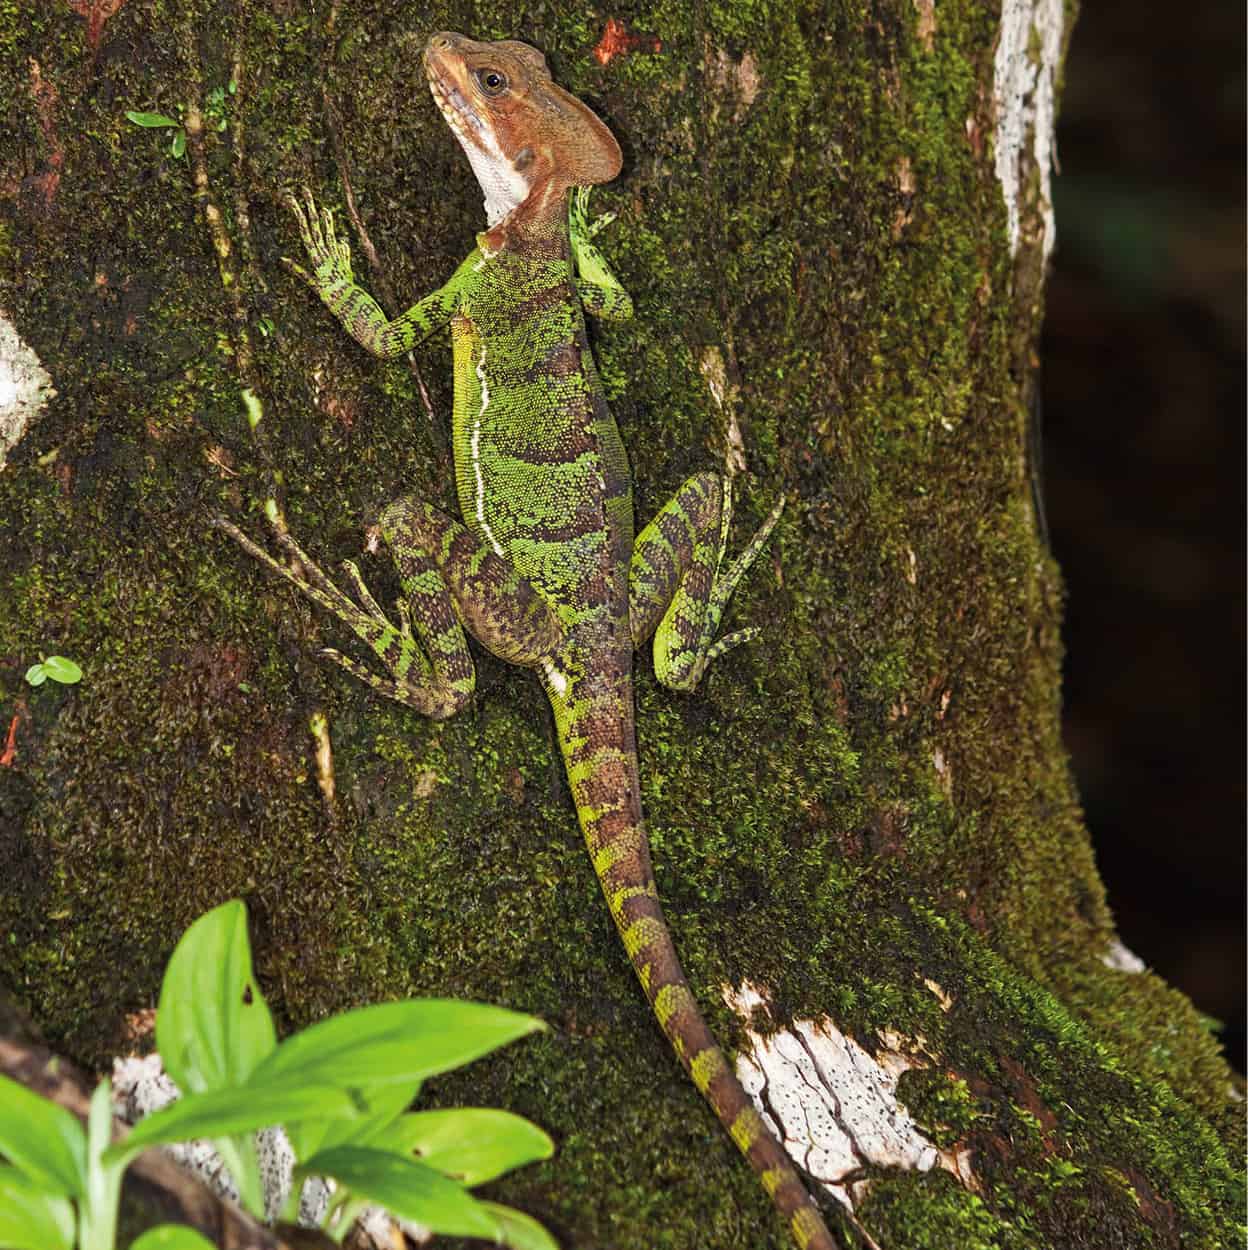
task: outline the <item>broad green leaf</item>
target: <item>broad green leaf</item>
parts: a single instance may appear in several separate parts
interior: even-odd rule
[[[470,1187],[489,1181],[514,1168],[553,1155],[554,1146],[548,1135],[526,1119],[502,1110],[483,1108],[457,1108],[416,1112],[405,1115],[366,1140],[368,1146],[407,1155],[414,1153],[424,1163]]]
[[[176,159],[182,157],[186,151],[187,139],[187,135],[185,130],[180,127],[175,132],[171,144],[170,151],[172,156]]]
[[[175,126],[181,124],[176,120],[160,113],[126,111],[125,116],[134,124],[147,128],[157,128]]]
[[[501,1244],[514,1250],[559,1250],[558,1244],[548,1231],[536,1220],[524,1213],[500,1204],[487,1202],[483,1204],[499,1224]]]
[[[355,1146],[339,1146],[316,1154],[298,1169],[297,1175],[315,1175],[332,1178],[352,1193],[382,1206],[398,1217],[418,1222],[436,1233],[482,1238],[497,1242],[500,1230],[498,1222],[466,1189],[425,1165],[388,1152]]]
[[[177,944],[164,974],[156,1021],[156,1042],[167,1072],[185,1094],[242,1086],[258,1063],[275,1048],[276,1038],[271,1015],[253,975],[245,906],[240,900],[232,900],[196,919]]]
[[[217,1090],[187,1095],[141,1121],[123,1141],[109,1148],[104,1155],[105,1162],[120,1162],[153,1145],[174,1143],[199,1138],[227,1137],[306,1118],[339,1118],[363,1113],[351,1092],[329,1085],[258,1086],[251,1084],[240,1088]]]
[[[309,1120],[285,1125],[296,1159],[302,1160],[321,1150],[348,1143],[370,1144],[373,1136],[396,1120],[413,1103],[420,1085],[392,1084],[361,1088],[355,1091],[369,1108],[368,1114],[352,1119],[331,1119]]]
[[[45,658],[42,663],[44,671],[49,678],[62,684],[75,684],[82,679],[83,673],[81,669],[74,661],[58,655],[53,655]]]
[[[40,662],[29,667],[25,674],[25,681],[33,687],[39,687],[46,682],[48,675],[44,665]]]
[[[45,1190],[55,1195],[74,1197],[82,1193],[85,1183],[85,1133],[78,1119],[68,1111],[7,1077],[0,1076],[0,1151],[18,1170]]]
[[[130,1250],[215,1250],[214,1244],[197,1231],[186,1225],[164,1224],[148,1230],[130,1244]]]
[[[21,1174],[14,1168],[0,1165],[0,1246],[5,1250],[72,1250],[74,1243],[75,1220],[72,1206],[66,1198],[52,1194],[28,1177]]]
[[[375,1005],[343,1013],[312,1026],[286,1040],[254,1069],[253,1080],[258,1085],[286,1083],[340,1083],[367,1090],[371,1087],[389,1085],[413,1086],[425,1078],[463,1065],[527,1033],[545,1027],[537,1018],[491,1006],[450,999],[418,999]]]

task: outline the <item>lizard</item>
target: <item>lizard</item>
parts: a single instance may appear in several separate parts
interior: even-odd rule
[[[484,194],[487,228],[447,283],[392,320],[354,280],[348,246],[309,192],[289,199],[312,271],[283,258],[366,351],[391,359],[450,322],[454,363],[453,441],[459,520],[412,496],[392,502],[381,512],[380,529],[398,569],[403,595],[393,624],[375,602],[354,562],[342,565],[356,596],[346,595],[297,544],[271,499],[265,511],[294,569],[280,562],[222,517],[215,522],[255,557],[352,630],[386,669],[386,677],[330,647],[320,652],[379,693],[434,719],[450,717],[474,695],[475,671],[464,631],[504,661],[534,670],[549,699],[579,823],[614,923],[657,1021],[693,1081],[756,1172],[803,1250],[835,1250],[837,1244],[783,1146],[767,1126],[715,1040],[693,996],[661,909],[643,820],[634,723],[633,652],[651,638],[658,681],[676,690],[693,690],[712,661],[760,632],[752,626],[717,637],[724,607],[780,519],[783,496],[736,560],[723,566],[732,506],[730,478],[695,473],[635,538],[629,464],[589,347],[584,317],[631,317],[631,300],[592,241],[611,216],[588,219],[588,187],[614,180],[623,165],[620,147],[608,127],[587,106],[553,82],[541,51],[519,41],[483,43],[444,31],[429,39],[423,60],[435,103],[463,148]]]

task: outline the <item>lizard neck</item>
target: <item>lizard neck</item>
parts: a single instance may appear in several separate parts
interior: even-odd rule
[[[504,217],[478,236],[478,242],[485,254],[496,254],[505,250],[541,259],[556,258],[564,254],[567,246],[567,181],[551,175],[534,185],[527,197]]]

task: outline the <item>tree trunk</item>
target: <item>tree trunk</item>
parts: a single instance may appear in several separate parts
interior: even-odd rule
[[[1055,97],[1071,13],[1059,0],[887,0],[874,6],[666,2],[602,39],[606,11],[492,2],[439,7],[436,25],[541,45],[559,81],[594,104],[626,148],[625,174],[595,202],[620,214],[602,246],[635,299],[636,319],[594,328],[602,375],[630,453],[643,523],[690,472],[720,465],[736,475],[738,545],[783,491],[790,502],[771,552],[738,593],[731,620],[764,633],[717,664],[695,696],[673,696],[639,666],[638,719],[645,805],[667,914],[699,1002],[821,1193],[847,1244],[916,1248],[1231,1244],[1240,1136],[1228,1070],[1199,1015],[1116,944],[1059,735],[1060,577],[1042,541],[1027,447],[1045,261],[1055,238],[1048,200]],[[578,835],[542,695],[533,677],[478,652],[478,698],[463,715],[438,725],[385,701],[314,655],[341,634],[205,524],[219,510],[260,533],[259,502],[277,488],[293,533],[319,559],[359,558],[362,527],[401,492],[453,506],[447,446],[451,362],[441,335],[399,365],[367,359],[278,261],[300,247],[282,192],[301,183],[340,205],[347,177],[401,307],[445,280],[483,225],[478,189],[426,90],[418,56],[434,20],[384,5],[44,0],[0,9],[0,306],[57,391],[0,471],[0,731],[15,726],[0,769],[1,973],[57,1048],[96,1066],[126,1043],[180,931],[211,904],[242,895],[254,916],[259,978],[289,1026],[353,1004],[412,994],[463,995],[541,1014],[551,1030],[426,1091],[431,1100],[503,1105],[541,1122],[559,1142],[556,1158],[497,1187],[578,1250],[734,1250],[787,1244],[765,1197],[668,1052],[620,949]],[[0,430],[37,410],[17,383],[40,375],[28,356],[8,387],[0,361]],[[53,652],[82,665],[82,684],[27,686],[26,668]],[[171,153],[178,131],[132,125],[125,110],[163,112],[187,127],[186,156]],[[367,556],[363,570],[384,603],[396,590],[390,570]],[[250,431],[241,391],[259,396],[264,418]],[[356,245],[361,282],[386,290]]]

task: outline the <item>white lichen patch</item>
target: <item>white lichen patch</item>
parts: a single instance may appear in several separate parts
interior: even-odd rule
[[[1057,238],[1050,192],[1055,142],[1055,84],[1061,52],[1065,17],[1064,0],[1004,0],[995,58],[993,94],[995,111],[994,165],[1006,205],[1011,253],[1016,254],[1021,243],[1022,199],[1032,167],[1038,171],[1044,237],[1040,240],[1046,260]]]
[[[131,1125],[179,1098],[181,1092],[163,1068],[159,1053],[141,1057],[114,1058],[113,1079],[114,1113]],[[289,1195],[295,1160],[288,1136],[280,1127],[261,1131],[256,1136],[257,1156],[262,1178],[267,1219],[276,1220]],[[217,1196],[237,1202],[238,1189],[219,1155],[208,1142],[200,1140],[161,1148],[184,1167],[196,1174]],[[423,1245],[431,1238],[428,1230],[407,1221],[395,1221],[381,1208],[369,1207],[357,1219],[355,1244],[385,1250],[404,1245],[404,1233],[411,1244]],[[297,1222],[304,1227],[319,1227],[328,1210],[333,1184],[315,1177],[303,1182]]]
[[[1146,965],[1142,959],[1123,944],[1120,939],[1114,938],[1101,956],[1101,962],[1109,968],[1126,973],[1138,974],[1146,971]]]
[[[7,317],[0,313],[0,470],[4,467],[8,451],[17,444],[27,429],[55,394],[51,378],[32,349],[24,343]]]
[[[868,1166],[927,1172],[936,1166],[952,1172],[966,1188],[978,1188],[966,1149],[941,1150],[924,1136],[896,1094],[898,1079],[907,1070],[931,1065],[923,1038],[908,1039],[893,1032],[881,1037],[881,1047],[874,1055],[826,1020],[795,1020],[789,1028],[766,1038],[747,1028],[748,1046],[736,1059],[736,1073],[758,1109],[795,1161],[851,1211],[870,1185],[861,1172]],[[758,1008],[766,1008],[766,999],[757,987],[746,981],[738,988],[723,986],[724,1000],[747,1022]]]

